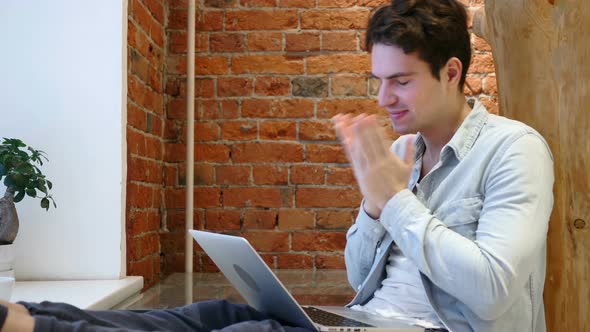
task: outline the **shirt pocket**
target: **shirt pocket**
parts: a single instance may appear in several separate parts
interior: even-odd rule
[[[483,205],[483,201],[481,197],[471,197],[450,201],[443,204],[434,212],[435,217],[445,224],[448,228],[461,235],[471,240],[475,240],[476,230]]]

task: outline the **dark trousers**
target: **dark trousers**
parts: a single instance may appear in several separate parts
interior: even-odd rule
[[[210,331],[219,330],[225,332],[260,331],[267,332],[310,332],[306,329],[288,326],[268,315],[257,311],[248,305],[230,303],[224,300],[214,300],[194,303],[189,305],[172,309],[146,311],[112,310],[82,310],[69,304],[46,302],[38,303],[18,302],[27,308],[35,320],[34,332],[121,332],[144,331]]]

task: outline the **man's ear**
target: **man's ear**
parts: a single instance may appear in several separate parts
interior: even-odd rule
[[[463,66],[460,60],[456,57],[451,57],[447,62],[445,66],[443,67],[441,75],[441,79],[445,81],[449,85],[454,87],[458,87],[461,79],[462,71]]]

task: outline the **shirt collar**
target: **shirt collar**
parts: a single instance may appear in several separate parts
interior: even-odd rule
[[[441,151],[441,161],[447,158],[452,152],[458,160],[462,160],[465,156],[472,148],[483,127],[487,120],[488,113],[484,105],[477,100],[476,99],[472,110],[464,120],[451,139],[443,148]],[[418,134],[415,142],[416,150],[416,160],[422,157],[426,148],[424,140],[420,132]]]

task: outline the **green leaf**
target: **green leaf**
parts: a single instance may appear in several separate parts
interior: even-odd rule
[[[11,188],[9,187],[14,187],[15,184],[13,179],[11,178],[13,177],[7,176],[6,177],[3,182],[6,187]]]
[[[48,198],[43,198],[40,203],[41,207],[47,210],[49,209],[49,206],[50,202]]]
[[[0,164],[0,178],[5,175],[7,174],[6,169],[3,164]]]
[[[40,177],[37,181],[37,185],[36,188],[46,194],[47,194],[47,192],[46,181],[41,178]]]
[[[53,186],[52,182],[48,180],[46,180],[48,188],[50,189],[48,190],[51,190]]]
[[[23,191],[19,191],[15,197],[14,198],[14,202],[17,203],[21,201],[24,197],[25,196],[25,192]]]
[[[36,190],[33,188],[29,188],[27,189],[26,190],[26,194],[31,197],[34,198],[36,198],[37,194]]]

